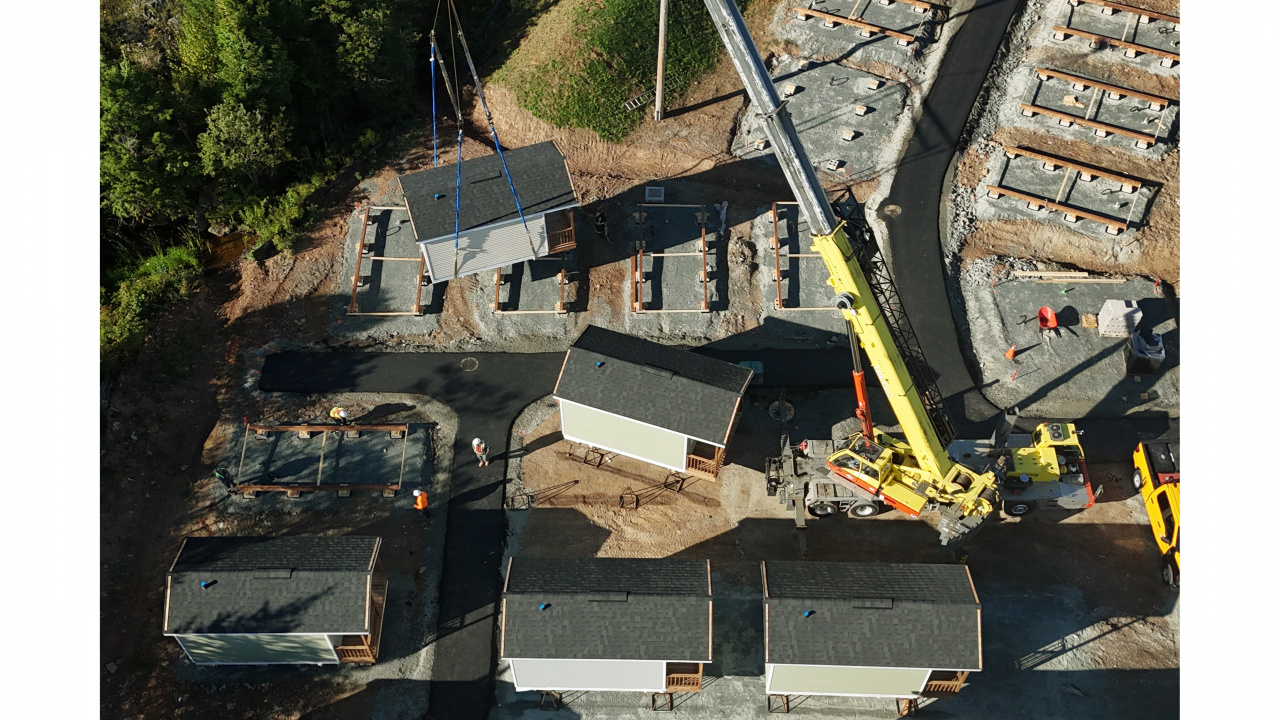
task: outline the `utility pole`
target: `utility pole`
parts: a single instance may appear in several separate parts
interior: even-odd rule
[[[657,73],[654,108],[654,121],[662,121],[664,112],[664,84],[666,49],[666,33],[668,9],[668,0],[660,0],[659,16]]]

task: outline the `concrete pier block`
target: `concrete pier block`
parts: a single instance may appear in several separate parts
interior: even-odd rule
[[[927,12],[926,8],[919,7],[917,6],[913,6],[913,12],[917,14],[923,14]]]
[[[1108,225],[1105,228],[1105,232],[1110,235],[1119,235],[1122,229],[1116,226]]]
[[[1114,8],[1104,6],[1100,9],[1102,15],[1107,16],[1112,16],[1115,12]]]
[[[1092,49],[1098,49],[1103,47],[1103,41],[1096,39],[1091,39],[1088,46]]]
[[[878,0],[879,5],[888,6],[892,4],[893,0]]]
[[[1130,48],[1125,48],[1123,52],[1124,57],[1129,58],[1136,58],[1138,54],[1134,49]]]
[[[1150,142],[1143,140],[1137,140],[1134,146],[1138,149],[1142,149],[1144,150],[1150,148]]]
[[[754,144],[755,149],[758,151],[763,151],[767,146],[767,140],[763,139],[757,139]]]
[[[1032,201],[1028,201],[1027,205],[1028,209],[1033,211],[1037,211],[1041,210],[1044,206],[1037,202]]]
[[[1034,111],[1026,109],[1023,109],[1022,112],[1023,115],[1029,117],[1034,117],[1036,113]]]
[[[1104,138],[1108,137],[1109,134],[1108,131],[1098,128],[1093,132],[1097,137]]]
[[[907,40],[901,39],[897,39],[895,43],[899,46],[907,46],[911,43]]]
[[[879,89],[881,85],[881,81],[872,77],[867,80],[867,88],[871,90],[875,90]]]
[[[874,35],[873,31],[866,29],[862,29],[859,33],[860,37],[869,38]]]
[[[1066,39],[1066,34],[1061,32],[1054,32],[1053,35],[1054,40],[1063,41]]]
[[[1072,82],[1071,85],[1072,89],[1079,91],[1083,90],[1087,87],[1083,84],[1078,82]]]
[[[854,111],[855,115],[860,117],[866,115],[869,109],[866,105],[855,105]]]
[[[1173,59],[1167,58],[1162,58],[1160,62],[1161,67],[1170,68],[1174,66],[1175,62]]]
[[[852,130],[842,130],[841,136],[844,141],[850,141],[854,140],[857,136],[857,132]]]
[[[989,188],[987,191],[987,197],[993,199],[999,199],[1001,194]]]
[[[797,85],[793,84],[788,84],[784,86],[782,94],[784,98],[789,97],[795,95],[798,89]]]
[[[1065,127],[1072,127],[1074,123],[1070,120],[1064,119],[1060,119],[1059,122],[1060,126]]]
[[[1068,223],[1074,223],[1078,222],[1078,216],[1068,213],[1064,212],[1064,221]]]
[[[833,28],[836,26],[835,25],[834,21],[830,20],[825,20],[823,24],[824,27],[829,28]]]
[[[1079,182],[1090,182],[1095,178],[1092,174],[1081,172],[1079,175]]]
[[[1047,81],[1049,80],[1049,76],[1045,74],[1041,73],[1037,73],[1038,78],[1043,81]]]
[[[1118,100],[1122,98],[1121,94],[1113,91],[1108,91],[1107,96],[1109,99]]]
[[[1146,24],[1150,23],[1151,18],[1149,16],[1140,14],[1138,22],[1141,24]]]
[[[1163,103],[1152,101],[1149,105],[1151,110],[1159,111],[1163,111],[1165,107]]]
[[[1136,186],[1126,183],[1121,183],[1121,191],[1125,193],[1131,193],[1135,192]]]
[[[1042,169],[1052,172],[1056,170],[1058,166],[1056,164],[1049,162],[1042,163]]]

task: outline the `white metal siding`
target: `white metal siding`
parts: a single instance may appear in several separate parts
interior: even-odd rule
[[[457,277],[475,274],[518,263],[532,258],[546,256],[548,252],[544,216],[528,217],[528,234],[519,218],[504,224],[476,230],[459,238],[456,258],[458,265]],[[454,278],[455,254],[454,242],[451,236],[423,243],[433,272],[432,281],[437,282]],[[531,249],[530,236],[534,242]]]
[[[510,659],[517,691],[540,690],[574,690],[665,692],[665,661],[535,659]]]
[[[566,401],[560,400],[560,407],[563,435],[568,439],[585,443],[674,470],[684,471],[686,460],[687,437],[682,434],[648,425]]]
[[[926,669],[883,668],[766,664],[766,690],[768,694],[854,695],[863,696],[896,697],[909,697],[920,693],[931,671]]]
[[[257,635],[182,635],[177,637],[190,658],[195,664],[306,664],[325,663],[336,664],[339,660],[325,635],[279,634],[261,634]]]

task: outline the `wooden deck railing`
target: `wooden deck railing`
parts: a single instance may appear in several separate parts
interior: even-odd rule
[[[385,571],[379,570],[374,573],[371,584],[370,633],[363,635],[344,635],[335,650],[341,663],[373,663],[377,660],[380,644],[382,627],[389,584]]]
[[[686,464],[686,473],[704,477],[712,480],[716,479],[720,468],[722,453],[717,453],[718,458],[706,458],[694,455],[687,455]]]
[[[934,698],[954,696],[960,692],[967,678],[968,672],[953,673],[940,671],[934,671],[921,694],[924,697],[930,697]]]
[[[576,245],[575,229],[571,226],[562,230],[548,233],[548,243],[549,253],[553,254],[574,249]]]
[[[666,692],[700,692],[702,688],[702,665],[698,663],[668,663],[666,678]]]

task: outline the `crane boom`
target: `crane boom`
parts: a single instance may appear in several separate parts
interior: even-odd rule
[[[877,256],[875,242],[867,228],[858,227],[859,253],[836,217],[796,131],[785,102],[781,102],[737,6],[730,0],[704,0],[751,100],[760,111],[767,136],[814,237],[814,248],[822,256],[843,312],[868,355],[907,439],[925,471],[944,477],[952,467],[945,448],[955,434],[939,393],[928,374],[929,370],[884,264]],[[873,269],[874,283],[865,275],[861,260]]]
[[[749,96],[761,116],[766,133],[812,234],[813,249],[820,254],[829,273],[828,281],[837,296],[836,303],[870,360],[902,429],[906,443],[872,430],[856,434],[826,461],[831,471],[895,508],[915,516],[931,501],[945,506],[940,530],[945,542],[971,530],[994,509],[999,480],[992,472],[980,472],[954,462],[946,451],[955,431],[920,347],[869,228],[859,220],[852,237],[845,231],[849,220],[837,218],[796,131],[786,104],[780,101],[772,81],[747,30],[744,19],[732,0],[703,0]],[[855,385],[861,376],[855,371]]]
[[[704,0],[725,46],[753,105],[760,110],[766,133],[789,184],[797,198],[801,212],[812,231],[824,235],[832,233],[837,226],[837,220],[796,131],[788,110],[778,96],[771,78],[747,29],[741,13],[733,3],[722,0]]]

